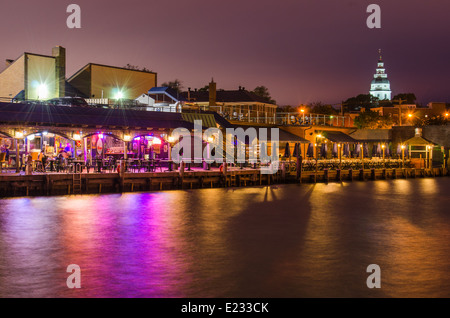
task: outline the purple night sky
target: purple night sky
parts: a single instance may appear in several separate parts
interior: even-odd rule
[[[158,83],[177,78],[183,81],[183,87],[202,88],[213,76],[220,89],[236,89],[240,85],[250,90],[259,85],[266,85],[279,105],[307,103],[317,101],[336,103],[361,93],[368,93],[378,57],[377,50],[381,47],[393,94],[414,92],[420,102],[441,101],[450,102],[450,2],[442,0],[398,0],[394,1],[326,0],[229,0],[225,1],[209,0],[140,1],[134,0],[76,0],[66,1],[44,0],[3,1],[0,5],[0,36],[1,40],[0,59],[15,59],[25,51],[50,55],[52,46],[59,45],[67,48],[67,78],[89,62],[118,66],[130,64],[148,68],[158,73]],[[81,29],[68,29],[66,8],[71,2],[81,6]],[[371,2],[381,6],[381,29],[368,29],[366,8]]]

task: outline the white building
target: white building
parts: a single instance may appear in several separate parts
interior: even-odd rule
[[[379,51],[380,56],[377,64],[376,73],[374,74],[374,78],[371,82],[370,94],[375,97],[376,97],[380,100],[391,100],[391,94],[390,83],[385,72],[384,63],[382,59],[381,52],[381,48]]]
[[[134,100],[138,103],[138,104],[147,106],[146,109],[148,111],[174,112],[181,112],[181,102],[177,100],[171,100],[170,102],[164,99],[160,100],[153,98],[147,94],[143,94]],[[156,89],[155,87],[153,90]],[[152,90],[149,91],[153,92]]]

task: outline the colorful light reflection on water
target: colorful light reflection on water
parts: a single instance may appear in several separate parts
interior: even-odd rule
[[[340,184],[292,185],[234,189],[212,189],[111,195],[5,199],[0,201],[0,297],[425,297],[450,297],[450,246],[449,179],[431,179],[344,183]],[[374,263],[380,265],[382,273],[382,289],[369,290],[366,285],[366,266]],[[82,271],[82,288],[78,290],[67,289],[66,284],[68,264],[78,264]]]

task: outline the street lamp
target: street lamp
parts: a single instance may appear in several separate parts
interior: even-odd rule
[[[429,169],[431,169],[432,165],[432,151],[433,147],[429,145],[427,145],[427,156],[428,160],[427,164]]]
[[[342,154],[341,151],[341,145],[342,144],[338,143],[338,151],[339,165],[339,169],[341,169]]]
[[[404,159],[405,155],[404,151],[405,149],[405,145],[402,144],[401,146],[402,152],[402,168],[404,168],[404,161],[405,157]]]
[[[383,160],[385,159],[385,145],[384,144],[381,146],[382,150]]]
[[[302,123],[304,126],[305,122],[305,109],[301,108],[303,109],[300,109],[300,111],[302,114]]]

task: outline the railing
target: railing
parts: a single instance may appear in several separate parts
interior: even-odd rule
[[[282,125],[305,126],[315,125],[318,126],[345,127],[350,127],[354,125],[350,116],[315,114],[313,113],[303,114],[291,112],[287,113],[284,112],[270,113],[262,111],[249,110],[241,112],[235,112],[231,113],[225,112],[223,106],[202,106],[199,111],[215,111],[227,120],[232,121],[251,123]],[[168,112],[180,112],[181,107],[173,106],[163,106],[159,105],[151,106],[140,104],[133,100],[129,100],[107,105],[95,104],[90,104],[91,107],[101,107],[117,109],[127,109],[145,111]],[[25,104],[38,105],[47,105],[47,101],[26,100],[20,102]],[[0,97],[0,102],[11,102],[11,98]],[[101,101],[99,99],[95,101]]]
[[[235,106],[235,111],[231,113],[226,110],[232,106],[201,106],[200,110],[216,111],[221,116],[230,121],[234,121],[252,123],[284,125],[311,126],[312,125],[324,126],[343,127],[351,127],[353,124],[350,116],[315,114],[313,113],[303,114],[296,112],[281,112],[271,113],[263,111],[258,111],[249,109],[239,110],[239,106]]]

